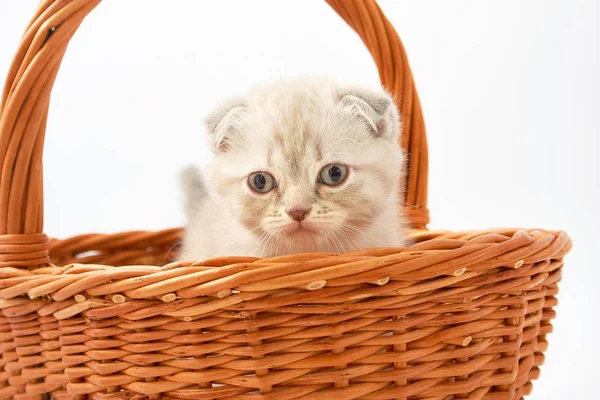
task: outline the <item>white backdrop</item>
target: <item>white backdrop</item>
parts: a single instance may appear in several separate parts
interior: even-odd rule
[[[490,0],[432,1],[381,1],[381,5],[403,39],[409,55],[425,113],[430,145],[430,193],[431,227],[458,230],[510,226],[567,230],[576,244],[567,260],[558,313],[541,379],[535,385],[533,400],[592,399],[597,393],[597,375],[600,358],[597,343],[600,272],[593,257],[599,242],[599,175],[600,125],[598,121],[600,84],[600,2],[567,0],[494,1]],[[201,119],[218,100],[246,89],[252,83],[300,73],[335,74],[341,81],[378,83],[376,68],[358,37],[322,1],[173,1],[147,0],[105,1],[89,16],[71,42],[53,91],[45,151],[46,233],[62,237],[91,231],[106,232],[179,226],[183,221],[175,179],[181,167],[190,162],[205,164],[209,158],[201,134]],[[4,78],[20,37],[34,9],[37,0],[0,0],[0,76]]]

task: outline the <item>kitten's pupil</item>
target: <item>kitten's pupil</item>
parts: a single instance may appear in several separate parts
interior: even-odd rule
[[[262,190],[265,188],[266,184],[266,179],[264,175],[260,174],[256,174],[253,181],[254,181],[254,185],[257,189]]]
[[[340,168],[336,166],[332,166],[328,171],[330,179],[335,182],[339,181],[340,180],[342,176],[342,172]]]

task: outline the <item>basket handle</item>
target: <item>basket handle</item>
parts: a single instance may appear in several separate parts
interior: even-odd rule
[[[0,106],[0,266],[36,266],[47,262],[48,241],[43,232],[43,200],[42,155],[51,90],[70,39],[88,13],[93,10],[100,0],[42,0],[24,34],[7,76]],[[412,76],[403,46],[394,29],[374,0],[326,0],[331,7],[357,32],[371,53],[378,67],[382,84],[396,97],[403,119],[401,145],[409,155],[407,168],[408,174],[404,194],[407,218],[412,225],[423,229],[428,221],[428,211],[420,207],[427,201],[427,147],[422,112]]]
[[[429,214],[427,206],[428,152],[425,127],[422,110],[412,74],[404,47],[394,28],[385,16],[375,0],[325,0],[329,5],[356,31],[370,52],[378,68],[381,83],[395,97],[398,108],[401,112],[402,126],[402,134],[400,138],[400,144],[408,156],[406,166],[407,175],[402,195],[404,211],[408,223],[415,228],[424,229],[429,222]]]

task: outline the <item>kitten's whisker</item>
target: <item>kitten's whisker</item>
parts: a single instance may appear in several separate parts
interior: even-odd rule
[[[274,239],[276,235],[276,233],[272,233],[269,237],[269,238],[267,242],[267,257],[272,257],[273,255],[273,250],[272,250],[274,242]]]
[[[358,250],[362,247],[358,243],[353,236],[352,232],[347,232],[343,225],[340,230],[342,237],[344,237],[350,248],[355,249],[353,250]]]
[[[356,241],[352,238],[352,235],[346,232],[345,231],[344,227],[342,224],[340,231],[340,233],[342,236],[346,241],[350,247],[356,249],[356,250],[360,249],[360,247]]]
[[[253,232],[262,228],[261,226],[258,226],[248,231],[248,233],[253,233]]]
[[[427,202],[423,202],[417,205],[413,205],[408,203],[405,203],[405,206],[409,208],[417,209],[421,209],[422,207],[426,205]]]
[[[339,243],[341,247],[341,251],[339,250],[338,249],[338,254],[340,254],[344,253],[344,249],[343,246],[339,240],[338,236],[339,232],[339,228],[334,228],[333,230],[333,234],[332,236],[335,241],[337,248],[337,243]]]
[[[331,248],[333,244],[334,247],[335,245],[335,250],[332,249],[334,253],[339,253],[339,249],[334,239],[333,233],[329,232],[328,231],[327,239],[329,244],[329,248]]]
[[[173,250],[176,247],[184,243],[182,242],[184,241],[179,241],[170,248],[167,252],[163,260],[163,263],[166,263],[167,260],[169,255]]]
[[[364,239],[369,240],[364,233],[364,231],[357,227],[349,223],[345,223],[341,225],[341,229],[346,233],[350,233]]]
[[[277,257],[279,254],[279,243],[281,234],[279,231],[276,236],[275,247],[275,256]]]
[[[339,251],[339,254],[342,254],[346,252],[343,244],[340,240],[337,235],[340,231],[339,228],[335,228],[334,231],[333,237],[336,241],[340,245],[341,251]]]
[[[373,239],[366,236],[363,230],[349,223],[347,223],[343,225],[344,228],[353,232],[363,239],[370,243],[374,245],[374,247],[380,247],[378,243],[373,240]]]
[[[260,257],[264,257],[264,253],[269,234],[267,231],[264,231],[259,240],[258,254]]]
[[[326,240],[328,244],[328,248],[331,249],[331,245],[333,244],[337,246],[337,245],[333,239],[334,239],[332,234],[331,231],[326,231],[328,230],[324,231],[326,238]],[[335,253],[339,252],[339,250],[333,252],[335,252]]]

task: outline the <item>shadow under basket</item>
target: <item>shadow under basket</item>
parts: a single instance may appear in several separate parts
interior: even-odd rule
[[[427,230],[428,214],[426,208],[406,207],[414,244],[406,248],[375,248],[344,254],[299,254],[268,259],[226,257],[198,262],[171,262],[182,234],[181,229],[107,235],[93,234],[52,241],[43,233],[42,152],[51,89],[71,36],[99,0],[43,1],[24,35],[8,75],[0,109],[0,339],[0,399],[323,399],[518,400],[530,393],[544,358],[565,253],[571,249],[571,241],[564,232],[509,229],[459,233]],[[403,204],[427,204],[427,146],[421,109],[404,49],[394,29],[373,0],[326,1],[360,35],[376,62],[383,85],[397,97],[403,120],[402,146],[410,156]]]

